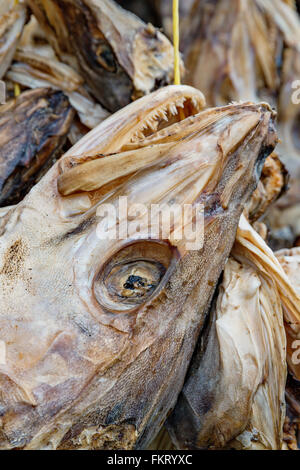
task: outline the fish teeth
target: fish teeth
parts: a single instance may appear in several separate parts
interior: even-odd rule
[[[187,100],[184,98],[181,99],[176,101],[176,103],[175,103],[177,108],[179,107],[184,108],[184,102]]]
[[[175,104],[171,104],[169,107],[169,109],[172,115],[177,115],[178,113],[178,112],[177,108]]]
[[[193,106],[197,109],[195,110],[199,110],[199,103],[196,97],[194,95],[192,98],[192,102]]]

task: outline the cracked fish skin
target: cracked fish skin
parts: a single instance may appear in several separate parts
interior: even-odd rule
[[[238,221],[245,202],[256,186],[264,160],[277,142],[273,126],[274,115],[268,106],[247,103],[202,111],[204,100],[200,92],[185,86],[170,86],[138,100],[109,118],[80,141],[59,161],[15,208],[7,209],[1,220],[0,259],[1,295],[0,299],[1,347],[0,385],[1,409],[0,448],[36,449],[146,448],[161,426],[177,398],[216,283],[232,246]],[[158,200],[166,202],[170,199],[193,204],[200,199],[205,205],[205,240],[202,250],[188,252],[181,246],[174,246],[171,241],[99,240],[96,235],[95,211],[105,198],[109,190],[112,204],[120,193],[132,200],[150,204]],[[146,298],[131,299],[130,309],[119,299],[111,296],[109,281],[102,282],[103,266],[116,267],[121,259],[130,265],[137,256],[137,251],[156,267],[158,255],[166,271],[153,294]],[[103,187],[64,196],[57,189],[58,178],[63,177],[63,189],[70,188],[70,176],[77,167],[76,178],[83,178],[84,166],[98,160],[122,156],[127,152],[138,161],[147,157],[150,144],[152,153],[158,152],[158,160],[134,173]],[[158,128],[150,136],[146,124],[153,126],[153,112],[159,121]],[[179,111],[180,107],[187,118],[181,121]],[[166,127],[165,114],[170,118],[170,126]],[[141,117],[138,130],[136,116]]]
[[[113,112],[129,103],[132,99],[137,98],[171,82],[173,77],[173,49],[171,43],[161,32],[124,9],[111,0],[26,0],[41,25],[44,29],[50,42],[59,58],[64,62],[69,62],[70,66],[75,66],[85,79],[96,99],[109,111]]]
[[[0,107],[0,207],[18,203],[35,183],[41,171],[45,171],[59,153],[69,131],[74,115],[73,111],[66,96],[61,91],[54,91],[47,88],[40,88],[35,90],[22,93],[19,97],[10,101]]]

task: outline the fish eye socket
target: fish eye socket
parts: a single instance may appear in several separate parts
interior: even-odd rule
[[[110,311],[118,313],[132,309],[146,302],[162,285],[166,280],[174,255],[172,248],[166,243],[150,241],[140,241],[127,246],[112,256],[96,277],[94,283],[94,294],[99,304]]]

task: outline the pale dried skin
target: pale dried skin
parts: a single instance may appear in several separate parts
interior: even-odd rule
[[[277,251],[276,256],[295,292],[300,299],[300,248],[295,248]],[[287,326],[288,340],[288,353],[290,370],[296,379],[300,381],[300,365],[298,364],[299,360],[297,353],[297,348],[300,344],[296,343],[300,340],[300,317],[297,325],[293,325]],[[296,345],[296,348],[292,347]]]
[[[71,56],[76,59],[78,69],[88,84],[94,95],[101,104],[110,111],[115,111],[129,103],[132,99],[148,93],[160,86],[171,83],[173,75],[173,48],[168,39],[151,25],[147,25],[134,15],[118,6],[111,0],[28,0],[29,5],[47,34],[49,40],[58,56],[63,62],[67,62]]]
[[[245,260],[241,264],[231,257],[225,267],[222,283],[211,312],[210,324],[193,363],[187,380],[173,414],[168,421],[168,428],[174,443],[181,449],[204,448],[270,449],[279,450],[282,445],[282,431],[285,413],[284,398],[286,374],[285,345],[285,336],[280,299],[275,285],[268,277],[261,274]]]
[[[23,4],[15,5],[13,0],[2,0],[0,8],[0,79],[3,78],[13,59],[14,54],[23,29],[26,16],[26,10]]]
[[[161,90],[130,105],[109,118],[80,142],[52,168],[19,205],[7,212],[1,219],[2,231],[0,250],[1,280],[0,306],[1,338],[6,362],[1,368],[1,448],[51,449],[60,448],[145,448],[157,433],[168,412],[175,404],[215,285],[231,248],[241,211],[256,184],[263,161],[276,142],[273,126],[273,114],[267,106],[247,103],[199,113],[194,117],[174,124],[168,136],[165,129],[145,138],[137,137],[136,116],[140,116],[142,126],[153,115],[153,106],[159,109],[174,105],[180,99],[189,102],[203,103],[203,96],[192,88],[172,86]],[[129,202],[138,200],[145,203],[177,201],[194,204],[199,197],[205,205],[205,241],[202,250],[186,252],[182,246],[178,249],[170,243],[148,241],[134,242],[136,233],[126,240],[99,240],[96,233],[95,203],[99,208],[104,200],[116,205],[119,194],[128,196]],[[142,159],[147,140],[155,147],[165,142],[161,161],[136,173],[97,191],[62,197],[57,190],[57,177],[70,169],[72,165],[84,166],[89,154],[95,157],[105,149],[110,153],[119,152],[128,145],[134,146],[137,157]],[[139,297],[136,307],[129,307],[118,299],[110,297],[109,284],[101,282],[107,269],[117,267],[119,262],[130,264],[138,255],[148,262],[158,254],[164,260],[166,272],[157,288],[145,302]],[[107,300],[114,304],[114,309],[107,308]],[[101,297],[107,285],[106,298]]]
[[[23,93],[17,98],[0,107],[0,206],[18,203],[36,182],[41,171],[46,171],[52,163],[64,143],[73,119],[74,113],[65,95],[59,91],[54,91],[47,88],[43,88]]]
[[[259,99],[266,98],[272,103],[276,102],[278,94],[286,81],[286,71],[281,71],[277,63],[282,60],[283,48],[285,52],[295,50],[295,58],[299,60],[300,23],[297,14],[280,0],[230,0],[210,2],[206,0],[197,0],[189,16],[190,30],[183,32],[182,45],[186,60],[187,69],[189,73],[187,81],[203,91],[209,104],[216,105],[232,100]]]
[[[84,125],[91,129],[95,127],[110,115],[100,104],[95,101],[83,87],[84,81],[82,77],[69,66],[58,61],[55,57],[51,58],[36,52],[28,47],[24,49],[18,48],[14,56],[14,62],[7,73],[6,77],[16,83],[29,88],[50,87],[56,90],[58,89],[64,91],[74,109],[78,112],[79,118]]]
[[[184,53],[187,72],[186,82],[200,89],[205,95],[209,105],[218,105],[233,101],[249,99],[255,101],[263,99],[273,105],[278,111],[278,130],[280,142],[276,150],[291,175],[291,190],[278,204],[278,212],[269,221],[269,225],[276,239],[282,239],[283,245],[291,245],[300,234],[299,227],[294,216],[296,208],[285,214],[289,207],[300,204],[299,182],[300,178],[299,103],[298,83],[300,74],[300,19],[296,11],[286,2],[277,0],[196,0],[188,18],[189,27],[183,26],[181,33],[181,48]],[[279,224],[284,218],[286,226]]]
[[[246,208],[247,218],[251,220],[252,223],[265,216],[268,210],[276,200],[278,200],[287,189],[289,176],[284,166],[276,153],[272,153],[266,160],[262,170],[262,173],[258,185],[251,198]]]

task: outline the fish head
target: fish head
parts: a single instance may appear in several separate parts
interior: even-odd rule
[[[142,98],[111,116],[88,134],[60,159],[18,205],[8,209],[1,219],[0,258],[1,295],[0,300],[0,403],[2,416],[1,447],[35,449],[144,448],[159,430],[177,398],[214,289],[234,241],[238,221],[246,201],[256,186],[264,159],[273,149],[277,139],[273,124],[274,114],[268,105],[247,103],[234,104],[221,108],[203,109],[205,102],[201,92],[186,86],[169,86]],[[158,227],[149,214],[154,206],[166,217],[166,210],[173,209],[169,231],[151,232]],[[195,226],[203,235],[201,241],[179,236],[189,222],[197,223],[199,209],[201,224]],[[120,207],[126,201],[127,216],[120,216]],[[188,216],[179,212],[184,205],[191,208]]]
[[[48,38],[56,53],[63,62],[67,62],[81,73],[96,99],[108,110],[113,112],[129,103],[130,101],[172,82],[173,76],[173,46],[163,33],[150,24],[145,23],[132,13],[128,12],[111,0],[28,0],[28,4],[46,33]]]

